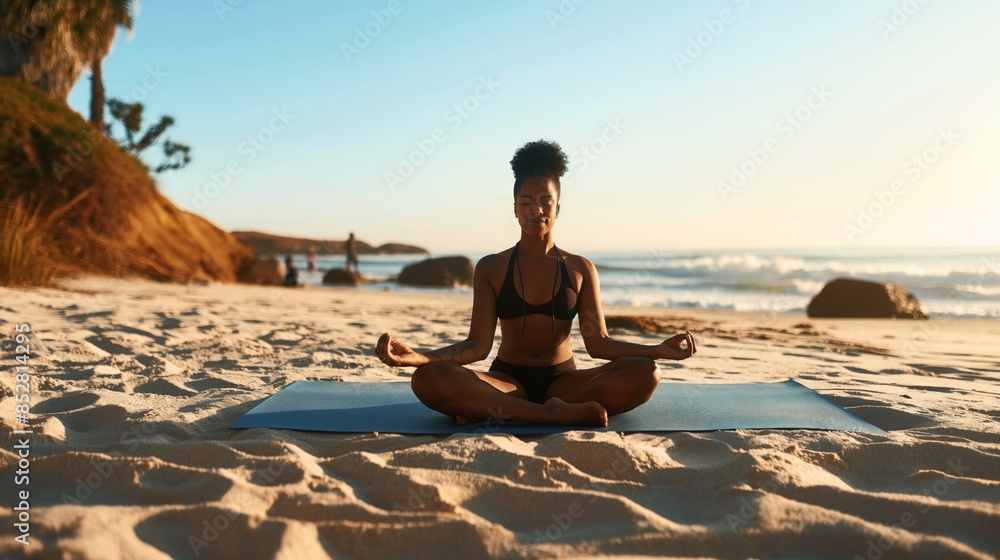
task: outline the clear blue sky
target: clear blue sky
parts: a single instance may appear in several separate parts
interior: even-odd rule
[[[1000,103],[1000,3],[989,1],[637,1],[443,2],[412,0],[263,2],[250,0],[142,2],[131,40],[121,35],[104,66],[108,96],[145,102],[148,122],[165,113],[177,119],[168,136],[192,146],[193,164],[159,176],[160,190],[183,208],[198,212],[222,227],[343,240],[350,230],[371,243],[396,241],[424,246],[435,252],[501,250],[515,241],[509,160],[520,144],[541,138],[557,141],[571,157],[556,242],[570,250],[745,248],[860,246],[1000,246]],[[84,75],[69,97],[72,108],[87,112],[89,79]]]

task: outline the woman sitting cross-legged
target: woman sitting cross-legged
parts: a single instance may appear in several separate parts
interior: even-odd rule
[[[475,267],[471,323],[468,337],[462,342],[432,351],[417,352],[385,332],[376,343],[376,355],[387,365],[416,367],[410,384],[420,402],[461,422],[495,419],[544,424],[607,425],[608,416],[626,412],[648,401],[660,381],[656,359],[685,360],[697,351],[692,333],[678,334],[656,345],[644,345],[613,339],[608,334],[600,301],[598,273],[587,258],[559,249],[554,242],[554,229],[560,206],[560,178],[566,171],[567,157],[556,143],[530,142],[517,151],[511,163],[514,173],[514,211],[521,229],[520,241],[505,251],[482,258]],[[570,341],[572,320],[579,313],[580,334],[591,357],[611,361],[594,368],[576,369]],[[491,351],[498,320],[502,337],[496,358],[486,373],[463,367],[487,357]]]

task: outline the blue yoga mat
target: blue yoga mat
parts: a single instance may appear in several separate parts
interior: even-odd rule
[[[269,428],[348,433],[373,432],[408,434],[493,433],[522,434],[544,434],[575,430],[607,430],[621,432],[707,431],[739,429],[807,429],[852,431],[884,435],[883,430],[851,414],[810,389],[792,380],[779,383],[749,384],[661,384],[649,402],[631,411],[611,417],[607,428],[533,425],[496,420],[460,425],[452,418],[428,409],[415,398],[408,383],[394,382],[370,383],[353,382],[297,381],[268,398],[235,422],[230,428]]]

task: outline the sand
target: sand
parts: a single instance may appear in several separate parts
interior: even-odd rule
[[[2,356],[0,476],[0,556],[12,558],[577,558],[666,556],[744,558],[993,558],[1000,549],[1000,323],[967,321],[811,320],[801,316],[620,308],[607,313],[655,316],[678,331],[689,327],[699,338],[699,354],[684,362],[660,361],[663,391],[680,382],[772,382],[793,378],[884,429],[887,436],[800,430],[743,430],[707,433],[629,434],[579,431],[549,436],[329,434],[262,429],[230,430],[227,426],[268,396],[297,380],[408,381],[410,370],[387,368],[371,352],[379,334],[388,331],[415,347],[435,347],[464,339],[471,302],[470,296],[310,288],[290,289],[216,284],[187,286],[84,278],[67,283],[67,289],[0,290]],[[27,427],[15,418],[15,325],[30,325],[31,409]],[[28,485],[18,483],[18,451],[28,452]],[[17,515],[29,516],[28,547],[18,542]],[[663,337],[635,331],[615,336],[650,344]],[[575,334],[580,367],[596,364]],[[24,489],[29,491],[28,511],[14,510]],[[14,430],[32,429],[26,451]]]

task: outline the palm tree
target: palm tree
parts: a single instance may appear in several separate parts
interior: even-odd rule
[[[104,131],[104,93],[102,71],[102,61],[109,53],[119,26],[130,31],[133,24],[133,14],[138,10],[138,0],[0,0],[0,35],[4,40],[0,41],[0,75],[9,75],[40,88],[53,98],[64,103],[83,69],[89,67],[92,72],[91,122],[100,130]]]
[[[37,87],[54,99],[65,103],[71,89],[78,79],[85,62],[82,58],[73,38],[73,22],[75,10],[70,9],[73,0],[50,0],[42,2],[35,0],[0,0],[0,34],[4,40],[0,41],[0,75],[10,76]]]
[[[133,10],[138,11],[138,0],[79,0],[75,3],[82,9],[78,23],[74,26],[80,47],[83,52],[87,65],[91,70],[91,88],[90,121],[93,126],[102,132],[105,128],[104,118],[105,98],[102,69],[103,59],[109,54],[119,27],[131,32],[133,25]]]

